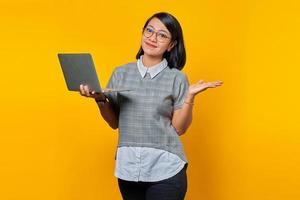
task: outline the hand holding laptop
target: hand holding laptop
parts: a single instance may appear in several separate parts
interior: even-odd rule
[[[82,96],[89,97],[99,100],[104,100],[105,98],[104,94],[102,92],[98,92],[92,91],[91,90],[88,85],[82,84],[80,86],[80,93]]]
[[[70,91],[80,91],[80,94],[84,96],[96,98],[100,100],[105,98],[105,93],[120,92],[125,92],[130,91],[130,89],[122,88],[101,88],[101,87],[94,65],[91,54],[87,53],[67,54],[63,53],[59,53],[58,56],[67,86]]]

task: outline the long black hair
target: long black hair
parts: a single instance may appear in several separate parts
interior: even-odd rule
[[[172,48],[170,52],[169,51],[165,51],[163,55],[163,56],[168,62],[168,66],[171,68],[176,68],[180,70],[182,70],[186,62],[186,53],[184,44],[183,35],[182,29],[178,21],[175,17],[168,13],[164,12],[159,12],[150,17],[146,22],[142,30],[144,31],[144,30],[150,21],[150,20],[154,18],[158,18],[166,27],[171,34],[171,42],[175,42],[175,46]],[[144,54],[142,47],[141,46],[136,56],[136,60],[137,59],[141,58],[139,57]]]

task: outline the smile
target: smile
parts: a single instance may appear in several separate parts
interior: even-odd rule
[[[145,42],[146,45],[152,48],[156,48],[158,47],[147,42]]]

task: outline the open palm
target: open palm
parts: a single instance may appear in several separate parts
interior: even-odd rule
[[[195,95],[207,89],[208,88],[212,88],[216,87],[221,86],[223,82],[221,81],[205,82],[202,80],[199,81],[195,84],[190,85],[189,88],[189,93],[193,95]]]

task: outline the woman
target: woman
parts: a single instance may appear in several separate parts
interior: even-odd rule
[[[113,129],[119,129],[118,148],[116,154],[116,160],[115,175],[118,179],[119,189],[124,200],[160,200],[165,199],[180,200],[184,199],[187,188],[187,180],[186,171],[188,162],[179,136],[185,133],[192,121],[192,110],[195,96],[202,91],[222,85],[222,81],[218,81],[205,83],[202,79],[197,83],[189,86],[188,80],[185,74],[180,71],[185,65],[186,59],[182,30],[178,21],[171,14],[162,12],[154,14],[146,22],[142,30],[141,46],[136,56],[137,61],[125,64],[115,69],[108,83],[107,88],[124,88],[130,90],[117,93],[108,93],[104,96],[89,89],[88,85],[80,85],[80,92],[82,96],[95,98],[102,116]]]

